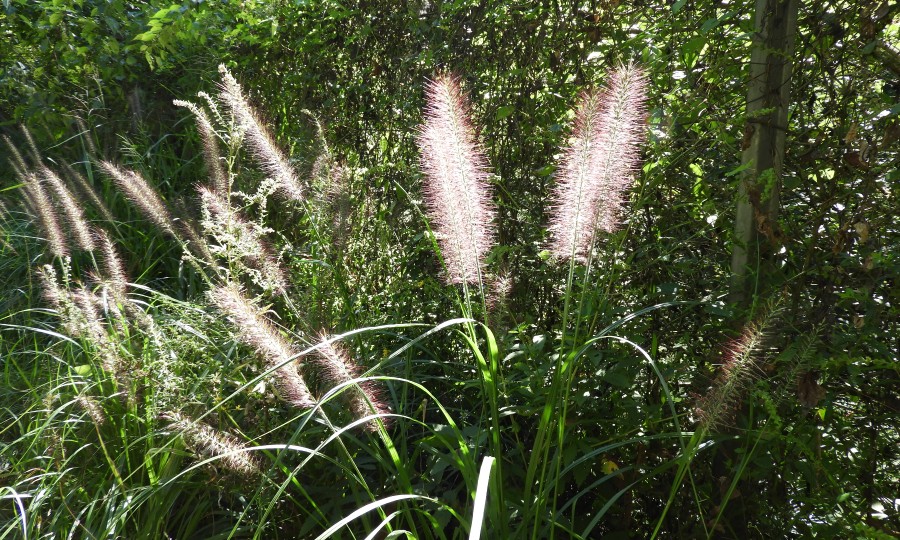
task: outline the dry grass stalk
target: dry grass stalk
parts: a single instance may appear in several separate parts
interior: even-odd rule
[[[469,120],[469,106],[456,78],[445,75],[438,77],[428,85],[425,121],[420,130],[418,141],[421,153],[421,166],[426,176],[425,193],[429,216],[435,223],[435,230],[446,263],[449,283],[480,283],[486,254],[492,247],[495,235],[492,226],[496,214],[488,185],[488,163]]]
[[[226,469],[242,477],[252,477],[261,473],[258,463],[251,456],[249,452],[250,448],[233,435],[216,429],[204,423],[190,419],[176,412],[169,412],[162,415],[163,419],[168,421],[171,428],[177,431],[182,437],[187,447],[203,458],[213,458]]]
[[[646,74],[632,63],[610,71],[606,85],[598,92],[586,92],[582,95],[575,119],[572,140],[559,166],[559,182],[555,191],[550,230],[552,237],[550,247],[551,252],[560,259],[574,258],[584,261],[588,259],[598,231],[613,232],[618,226],[619,215],[624,202],[624,194],[633,182],[639,161],[639,149],[645,137]]]
[[[176,99],[173,103],[177,106],[188,108],[195,116],[202,144],[205,159],[212,184],[216,192],[224,196],[228,194],[230,187],[227,175],[222,165],[222,159],[219,153],[216,133],[206,113],[199,107],[193,103]]]
[[[240,341],[254,349],[268,367],[282,366],[275,371],[276,385],[285,400],[299,408],[312,408],[316,402],[302,377],[298,372],[296,362],[290,360],[294,355],[293,346],[280,335],[274,326],[265,318],[251,301],[234,285],[216,287],[208,293],[214,305],[227,315],[238,332]]]
[[[52,187],[61,206],[64,212],[69,226],[75,241],[79,248],[85,251],[94,251],[96,247],[93,240],[89,225],[85,217],[82,209],[76,201],[73,195],[58,176],[50,169],[42,166],[39,170],[42,177]]]
[[[273,178],[277,181],[280,188],[289,198],[299,202],[304,201],[304,190],[298,177],[287,159],[274,142],[274,140],[244,96],[243,92],[239,84],[223,65],[218,68],[222,76],[220,91],[221,98],[231,111],[239,126],[243,130],[251,152],[266,174]]]
[[[177,237],[172,225],[173,221],[160,196],[146,181],[141,175],[134,171],[121,168],[108,161],[101,161],[101,167],[120,189],[130,201],[142,211],[145,217],[165,232]]]
[[[338,344],[333,342],[328,342],[328,336],[323,332],[320,336],[321,344],[317,347],[316,356],[324,376],[332,385],[337,386],[360,377],[363,369],[352,360],[346,350]],[[348,388],[343,394],[349,402],[351,412],[354,418],[360,419],[370,415],[385,415],[391,412],[385,403],[377,386],[373,381],[365,381]],[[373,419],[363,425],[366,430],[371,432],[378,431],[378,421]],[[387,422],[386,418],[382,418],[383,422]]]

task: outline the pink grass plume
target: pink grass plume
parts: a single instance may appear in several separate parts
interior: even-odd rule
[[[605,86],[598,91],[588,91],[582,94],[574,123],[571,141],[558,168],[559,181],[554,194],[550,228],[551,238],[550,251],[560,259],[575,258],[584,262],[588,259],[598,232],[613,232],[618,228],[619,218],[627,190],[631,187],[638,169],[640,147],[645,139],[646,74],[632,63],[610,70]]]
[[[448,75],[440,75],[427,86],[427,104],[424,123],[421,127],[418,139],[421,155],[421,166],[426,178],[424,191],[429,218],[433,220],[435,229],[448,272],[447,279],[449,283],[476,283],[481,281],[484,259],[494,242],[493,222],[496,213],[488,184],[488,163],[469,120],[468,104],[456,78]]]

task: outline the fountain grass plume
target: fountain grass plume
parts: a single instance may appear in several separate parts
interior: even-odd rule
[[[360,377],[363,371],[361,367],[352,360],[346,349],[336,342],[330,342],[327,334],[323,332],[319,335],[321,344],[316,348],[316,360],[321,369],[322,376],[335,386],[339,385]],[[389,414],[390,410],[385,402],[377,385],[373,380],[362,382],[346,391],[343,395],[347,397],[351,412],[356,419],[360,419],[372,414],[381,415]],[[363,425],[366,431],[375,432],[379,426],[377,420],[372,420]]]
[[[65,177],[71,182],[73,181],[77,186],[76,191],[90,199],[94,207],[100,214],[104,220],[111,223],[116,221],[110,210],[100,197],[95,188],[90,184],[86,178],[67,163],[63,162],[62,164]]]
[[[77,395],[74,401],[83,411],[87,413],[93,423],[97,426],[105,425],[107,420],[106,415],[103,409],[99,404],[92,396],[85,394]]]
[[[289,361],[294,355],[293,347],[260,312],[256,306],[249,300],[236,285],[214,287],[208,294],[213,304],[228,316],[238,333],[239,340],[256,351],[268,367],[281,366],[275,371],[276,385],[284,400],[299,408],[312,408],[316,402],[304,380],[297,370],[297,362]]]
[[[216,133],[209,118],[203,110],[195,104],[184,100],[173,100],[174,105],[187,108],[194,114],[201,139],[205,159],[212,184],[216,192],[225,195],[229,190],[228,178],[222,164],[222,159],[219,152]]]
[[[558,167],[559,182],[555,190],[549,230],[551,234],[550,251],[560,259],[575,258],[580,261],[587,261],[598,232],[614,232],[617,228],[625,194],[632,184],[638,168],[640,146],[645,138],[646,74],[632,63],[610,70],[605,86],[598,91],[588,91],[583,93],[577,110],[572,133],[572,140]]]
[[[85,251],[94,251],[96,247],[89,225],[84,215],[82,207],[76,202],[75,198],[59,177],[47,167],[41,166],[39,171],[45,182],[49,184],[55,193],[56,197],[62,208],[76,244],[81,249]]]
[[[766,337],[763,324],[749,323],[740,336],[726,344],[723,351],[721,367],[709,390],[697,401],[695,412],[703,428],[711,431],[721,427],[730,421],[734,411],[738,408],[746,390],[760,376],[759,359]]]
[[[258,462],[252,458],[248,451],[248,447],[233,435],[216,429],[209,425],[189,418],[177,412],[166,412],[161,415],[162,419],[168,422],[170,427],[180,434],[188,448],[203,458],[215,458],[217,463],[227,470],[239,476],[247,478],[258,476],[261,472]]]
[[[29,129],[24,125],[20,125],[20,128],[26,140],[28,147],[30,151],[35,164],[40,164],[42,160],[41,161],[40,153],[36,144]]]
[[[173,236],[177,236],[172,226],[173,220],[159,194],[147,182],[140,174],[135,171],[122,168],[108,161],[100,161],[101,167],[131,202],[143,213],[145,217],[163,231]]]
[[[101,255],[101,260],[107,283],[111,286],[117,301],[124,302],[129,280],[121,260],[111,239],[106,231],[99,227],[95,227],[93,231],[95,242],[99,247]]]
[[[47,241],[49,249],[54,256],[62,258],[70,254],[66,236],[59,224],[59,218],[50,197],[46,192],[39,178],[33,173],[26,173],[25,191],[42,229]]]
[[[9,162],[14,172],[19,180],[23,182],[27,174],[28,168],[21,153],[8,136],[4,135],[2,137],[10,152],[11,156]]]
[[[421,165],[426,177],[424,189],[428,213],[433,222],[447,270],[447,282],[455,284],[481,282],[485,256],[494,243],[493,223],[496,213],[488,184],[488,163],[483,150],[477,141],[475,131],[469,120],[469,108],[466,97],[460,88],[458,79],[450,75],[440,75],[430,82],[426,90],[427,101],[424,124],[419,128],[418,143],[421,154]]]
[[[62,284],[53,266],[47,264],[38,268],[36,273],[41,286],[44,298],[58,313],[62,326],[69,335],[91,343],[100,358],[104,370],[119,377],[124,375],[123,362],[116,345],[110,339],[98,308],[95,296],[88,288],[82,285],[73,291]],[[67,276],[63,281],[68,282]]]
[[[220,97],[231,111],[239,126],[244,132],[251,153],[260,165],[265,173],[277,181],[280,189],[291,199],[300,202],[304,202],[304,191],[299,178],[287,159],[275,143],[273,138],[245,97],[242,88],[224,65],[220,65],[219,70],[222,76],[222,81],[220,85]]]

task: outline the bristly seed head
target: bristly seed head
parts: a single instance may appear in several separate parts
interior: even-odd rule
[[[420,129],[418,140],[421,156],[421,165],[426,177],[424,190],[429,217],[434,221],[442,254],[446,263],[449,283],[477,283],[481,281],[485,257],[493,244],[495,235],[493,225],[496,213],[488,184],[488,163],[469,120],[469,107],[457,79],[449,75],[441,75],[431,81],[426,90],[427,104],[424,123]]]
[[[299,408],[312,408],[316,402],[296,367],[296,362],[289,362],[293,355],[293,346],[280,335],[271,323],[263,316],[252,302],[234,285],[216,287],[209,292],[209,296],[215,306],[227,315],[238,332],[240,341],[253,348],[269,367],[281,365],[275,372],[278,387],[284,399]]]
[[[551,237],[550,251],[562,260],[574,257],[582,262],[588,260],[598,232],[612,232],[616,230],[625,194],[632,184],[638,168],[640,146],[645,139],[646,74],[632,63],[611,71],[605,86],[598,92],[586,92],[582,94],[573,127],[572,140],[558,168],[558,184],[555,190],[550,229]]]
[[[329,336],[323,331],[320,335],[321,344],[317,348],[317,362],[321,368],[325,379],[335,386],[343,384],[359,377],[362,372],[362,368],[352,360],[347,351],[340,345],[334,342],[328,342]],[[391,411],[384,401],[377,385],[374,381],[368,380],[347,389],[343,394],[348,401],[354,418],[360,419],[370,415],[386,415]],[[378,425],[377,421],[372,420],[363,425],[365,430],[372,432],[377,431]],[[382,417],[382,422],[387,423],[387,417]]]
[[[190,419],[176,412],[163,413],[162,418],[170,423],[171,428],[180,434],[189,448],[203,458],[215,458],[226,469],[242,477],[252,477],[260,474],[260,467],[256,460],[251,457],[248,447],[231,434],[217,430],[207,424]]]
[[[739,405],[746,388],[755,381],[759,373],[759,356],[765,336],[763,327],[755,324],[749,324],[740,337],[730,342],[724,349],[722,365],[717,376],[707,393],[698,400],[695,411],[700,420],[701,425],[710,430],[715,429],[728,421],[732,413]]]
[[[41,182],[35,174],[28,172],[24,186],[24,190],[34,210],[46,236],[49,248],[54,256],[62,258],[69,254],[69,248],[65,234],[59,224],[58,216],[49,196],[46,192]]]
[[[64,212],[72,234],[79,248],[85,251],[94,251],[96,247],[89,226],[82,209],[71,192],[57,175],[47,167],[41,166],[39,172],[43,178],[51,187]]]
[[[227,196],[230,187],[227,175],[222,165],[222,159],[219,153],[216,132],[205,111],[193,103],[182,100],[173,100],[174,105],[187,108],[194,114],[202,143],[204,155],[210,177],[216,192],[223,196]]]
[[[172,226],[173,220],[166,207],[159,195],[140,174],[135,171],[121,168],[108,161],[102,161],[101,166],[106,173],[116,184],[130,201],[143,212],[144,216],[165,232],[177,237]]]

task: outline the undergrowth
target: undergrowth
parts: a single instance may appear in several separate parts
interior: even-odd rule
[[[557,165],[557,188],[549,207],[546,260],[559,278],[558,328],[536,335],[504,301],[511,281],[491,257],[496,241],[492,190],[501,180],[492,175],[457,78],[440,74],[428,85],[426,117],[419,131],[425,200],[418,217],[429,253],[407,253],[381,217],[387,206],[364,188],[359,169],[333,155],[313,114],[315,160],[302,168],[282,151],[237,82],[223,67],[219,93],[177,103],[195,119],[208,177],[188,200],[165,199],[154,186],[161,178],[140,159],[125,166],[97,155],[71,168],[45,158],[28,138],[24,154],[7,139],[16,180],[2,210],[3,354],[0,538],[328,538],[479,538],[588,538],[597,535],[617,504],[617,520],[629,521],[633,494],[661,476],[671,480],[652,536],[665,529],[668,508],[686,493],[696,520],[680,527],[694,536],[713,536],[747,461],[741,464],[723,498],[694,481],[691,465],[753,388],[763,361],[774,354],[765,343],[766,314],[727,350],[724,368],[695,409],[666,382],[670,374],[642,344],[620,333],[630,322],[659,310],[691,309],[671,301],[624,314],[611,305],[616,265],[605,264],[607,242],[615,243],[630,185],[638,174],[645,123],[644,74],[633,64],[610,70],[605,86],[582,93],[569,143]],[[444,285],[415,283],[400,262],[426,260]],[[649,416],[621,431],[615,415]],[[416,300],[426,286],[442,300],[422,305]],[[646,376],[654,397],[640,396],[637,375]],[[609,408],[609,394],[621,393],[626,409]],[[399,187],[418,207],[418,192]],[[661,459],[643,459],[652,446]],[[617,455],[639,456],[627,464]]]

